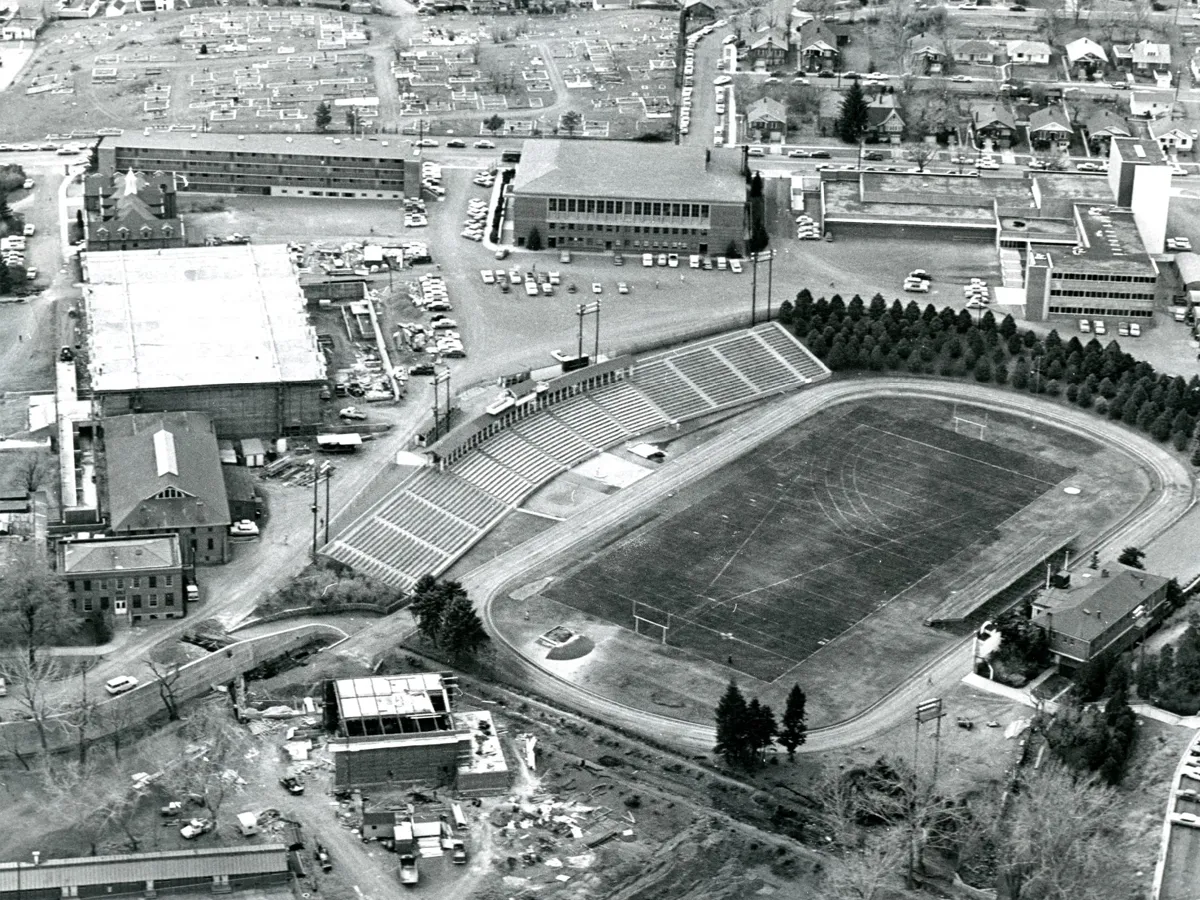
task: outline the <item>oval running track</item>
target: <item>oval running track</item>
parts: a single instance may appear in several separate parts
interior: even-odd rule
[[[521,652],[495,624],[492,602],[527,572],[577,548],[659,500],[716,471],[757,446],[816,413],[841,404],[873,399],[916,398],[966,403],[1013,414],[1110,445],[1143,465],[1152,480],[1151,490],[1141,502],[1079,553],[1078,560],[1095,548],[1103,557],[1126,545],[1142,545],[1177,521],[1195,502],[1192,477],[1182,462],[1164,447],[1096,415],[1029,396],[1016,395],[968,383],[938,383],[912,379],[884,378],[828,382],[808,389],[772,405],[713,440],[665,464],[655,474],[465,574],[461,580],[478,605],[481,616],[500,653],[502,666],[520,675],[528,687],[584,715],[690,753],[709,753],[715,741],[714,727],[653,713],[603,696],[552,673]],[[842,721],[809,730],[806,744],[798,750],[810,754],[857,743],[908,718],[917,702],[961,679],[970,670],[970,637],[929,660],[901,684],[867,708]]]

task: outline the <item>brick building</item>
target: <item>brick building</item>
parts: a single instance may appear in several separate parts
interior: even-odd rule
[[[115,626],[138,624],[144,621],[182,617],[186,610],[185,576],[178,534],[139,538],[106,538],[60,541],[56,547],[57,574],[64,585],[72,611],[81,616],[99,612]]]

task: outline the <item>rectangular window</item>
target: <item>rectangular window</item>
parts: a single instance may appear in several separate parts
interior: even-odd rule
[[[588,213],[595,213],[596,209],[596,201],[592,200],[587,200],[586,211]]]
[[[638,216],[642,215],[642,209],[643,205],[642,202],[634,202],[634,215]]]
[[[653,203],[653,216],[658,217],[662,215],[662,203]]]
[[[707,218],[709,215],[709,205],[705,204],[701,204],[701,216]]]
[[[149,582],[148,586],[151,588],[157,587],[157,576],[152,575],[147,577]]]
[[[83,582],[83,592],[90,592],[92,588],[92,584],[90,579],[84,579]]]
[[[140,576],[134,576],[131,580],[131,587],[136,589],[141,587],[141,580]]]
[[[124,578],[116,578],[116,590],[124,590]]]
[[[158,595],[153,593],[149,595],[148,602],[149,607],[158,607]]]
[[[207,550],[211,551],[214,550],[214,539],[210,537],[207,540]]]
[[[174,596],[173,592],[166,592],[164,595],[164,606],[174,606]]]
[[[676,203],[672,203],[671,217],[680,217],[680,204]]]
[[[132,604],[133,608],[138,609],[142,608],[142,598],[140,594],[133,594],[132,597]]]
[[[99,582],[99,590],[108,590],[108,579],[101,579]]]
[[[83,612],[89,612],[93,611],[93,602],[91,597],[84,597],[83,600]]]
[[[574,198],[570,198],[566,201],[567,203],[567,211],[571,212],[575,212],[575,204],[576,202]]]
[[[72,593],[75,592],[76,589],[74,580],[68,580],[67,585],[68,583],[68,591]]]

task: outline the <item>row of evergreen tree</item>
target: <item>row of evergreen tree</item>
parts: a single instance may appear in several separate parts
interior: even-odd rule
[[[744,768],[753,768],[763,760],[767,749],[777,742],[785,748],[790,758],[794,758],[795,749],[806,742],[806,694],[795,684],[789,693],[783,718],[777,723],[771,707],[754,698],[747,701],[735,681],[731,681],[716,710],[716,740],[715,751],[723,757],[727,764]]]
[[[902,371],[978,380],[1054,397],[1065,395],[1067,401],[1116,421],[1123,421],[1182,451],[1189,447],[1200,419],[1200,375],[1189,379],[1156,372],[1153,366],[1123,351],[1115,339],[1106,345],[1093,337],[1085,344],[1074,336],[1065,342],[1056,330],[1044,336],[1019,328],[1009,314],[998,322],[990,309],[975,317],[970,311],[895,301],[890,304],[878,293],[867,303],[857,294],[847,303],[840,295],[816,300],[806,288],[780,307],[779,318],[832,370]],[[1200,467],[1199,449],[1191,461]]]

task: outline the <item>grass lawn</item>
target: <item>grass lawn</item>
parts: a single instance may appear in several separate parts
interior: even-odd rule
[[[559,581],[546,594],[551,598],[629,627],[634,614],[669,627],[668,643],[769,682],[904,592],[1071,473],[1070,469],[921,422],[860,407],[809,436],[785,435],[729,468],[715,491],[674,516],[663,518],[630,535]]]

